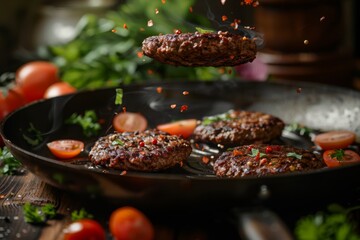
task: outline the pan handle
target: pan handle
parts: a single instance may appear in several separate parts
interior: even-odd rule
[[[273,212],[267,209],[262,208],[258,208],[251,211],[247,210],[243,211],[237,208],[234,212],[237,218],[238,228],[241,239],[250,240],[292,240],[294,239],[290,232],[286,226],[280,218]]]

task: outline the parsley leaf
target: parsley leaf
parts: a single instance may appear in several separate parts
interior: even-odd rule
[[[118,139],[115,139],[114,142],[113,140],[111,144],[113,145],[117,145],[124,146],[124,142]]]
[[[67,124],[76,124],[82,127],[83,131],[83,133],[86,137],[90,137],[96,135],[97,135],[101,128],[101,126],[97,121],[98,119],[94,110],[88,110],[86,111],[85,111],[83,116],[80,115],[76,113],[73,113],[66,121]]]
[[[205,29],[198,27],[196,27],[196,31],[198,31],[198,32],[203,34],[204,33],[210,33],[215,31],[213,30]]]
[[[247,155],[251,157],[255,157],[259,156],[261,158],[266,156],[266,155],[265,153],[261,153],[260,154],[259,149],[252,148],[251,150],[251,154],[249,154]]]
[[[342,161],[345,155],[345,151],[342,149],[338,149],[334,151],[335,152],[330,155],[331,158],[335,158],[339,161]]]
[[[15,174],[22,165],[11,153],[6,146],[2,150],[0,147],[0,174],[3,175],[11,175]]]
[[[290,152],[285,155],[288,157],[290,157],[295,158],[301,160],[302,159],[302,155],[300,154],[298,154],[294,152]]]
[[[27,135],[25,134],[23,134],[23,137],[28,144],[35,147],[36,146],[40,144],[43,140],[43,138],[40,130],[36,129],[32,123],[29,123],[29,128],[27,130]]]
[[[57,214],[54,205],[50,204],[46,204],[43,206],[36,206],[29,203],[25,203],[23,206],[23,211],[25,222],[29,223],[38,224],[45,224],[48,219],[52,219],[56,217]]]
[[[71,213],[71,217],[72,221],[75,221],[83,219],[92,219],[93,217],[93,215],[89,213],[83,208],[79,209],[81,210],[76,210]]]
[[[123,89],[119,88],[118,89],[117,87],[116,92],[115,104],[120,105],[122,104],[123,94]]]
[[[202,123],[203,125],[207,125],[211,124],[215,122],[222,121],[231,120],[231,118],[230,113],[222,113],[224,114],[213,115],[215,116],[204,117],[202,121]]]

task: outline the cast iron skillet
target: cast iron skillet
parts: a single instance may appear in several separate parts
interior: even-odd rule
[[[122,106],[115,105],[115,88],[87,91],[33,103],[12,113],[2,122],[1,133],[6,145],[15,157],[21,161],[28,169],[46,182],[56,187],[74,192],[85,194],[96,194],[112,200],[150,205],[177,204],[189,204],[220,203],[249,204],[266,199],[285,202],[292,200],[300,201],[305,199],[332,196],[352,191],[360,186],[360,164],[333,169],[326,168],[304,173],[296,173],[264,177],[250,177],[234,179],[217,178],[213,175],[210,167],[202,163],[201,157],[216,157],[216,148],[195,149],[187,164],[164,171],[152,173],[133,172],[129,171],[124,175],[119,171],[94,167],[87,162],[87,153],[98,137],[112,132],[111,121],[114,113],[121,111],[123,106],[130,112],[140,112],[145,115],[149,122],[149,128],[158,124],[178,119],[197,118],[224,112],[230,109],[243,109],[261,111],[281,117],[287,123],[300,123],[312,128],[322,131],[338,129],[348,129],[356,132],[358,141],[360,134],[360,93],[351,90],[323,85],[296,82],[292,84],[267,82],[263,83],[231,81],[218,82],[173,82],[126,86],[122,87],[124,94]],[[65,138],[84,140],[87,148],[80,156],[70,162],[61,161],[52,156],[45,144],[50,141]],[[63,123],[74,113],[82,114],[86,110],[95,110],[100,119],[104,120],[99,136],[88,138],[84,136],[81,129],[77,126]],[[304,148],[311,148],[312,144],[309,139],[284,131],[282,138],[276,141]],[[36,146],[29,145],[24,136],[29,136],[28,130],[31,125],[42,133],[43,142]],[[180,105],[188,105],[188,110],[183,112],[179,111]],[[172,109],[170,104],[176,104],[178,108]],[[158,94],[157,87],[162,87],[162,92]],[[183,91],[188,91],[189,95],[182,95]]]

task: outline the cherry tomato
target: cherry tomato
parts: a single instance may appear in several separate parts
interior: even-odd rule
[[[0,120],[2,119],[9,113],[24,105],[25,104],[25,100],[20,92],[20,90],[16,88],[11,89],[7,90],[6,95],[1,91],[0,92]]]
[[[52,154],[59,158],[63,159],[67,159],[72,158],[78,155],[84,148],[84,143],[81,141],[68,139],[64,139],[62,140],[57,140],[47,143],[47,147],[48,147]]]
[[[314,142],[324,150],[336,149],[340,149],[345,148],[354,142],[356,137],[355,133],[350,131],[344,130],[338,130],[336,131],[332,131],[320,134],[319,134],[315,137]]]
[[[17,85],[22,91],[25,98],[28,103],[35,100],[42,99],[47,88],[54,83],[59,81],[58,72],[58,67],[50,62],[42,61],[34,61],[25,64],[19,68],[16,72],[16,78],[15,80]]]
[[[76,88],[70,85],[69,83],[65,82],[56,82],[48,87],[44,94],[44,98],[50,98],[59,96],[76,92]]]
[[[154,238],[154,227],[150,221],[142,212],[135,208],[126,206],[127,207],[122,207],[117,209],[111,214],[109,222],[109,227],[110,231],[116,240],[134,240],[138,239],[145,240],[150,240]]]
[[[323,157],[324,161],[328,167],[336,167],[349,164],[358,163],[360,162],[360,155],[355,152],[351,150],[343,150],[343,154],[339,159],[335,156],[338,156],[336,151],[342,151],[342,150],[328,150],[323,153]]]
[[[123,112],[116,114],[114,118],[113,119],[113,126],[117,132],[125,132],[140,131],[144,131],[147,127],[147,121],[145,117],[139,113],[127,112]]]
[[[105,231],[103,227],[96,221],[91,219],[82,219],[72,223],[65,228],[63,232],[64,232],[64,240],[89,240],[87,239],[96,240],[105,240]]]
[[[157,128],[158,129],[168,133],[174,135],[182,136],[183,138],[187,138],[191,136],[194,130],[197,125],[197,120],[195,119],[188,119],[184,120],[181,120],[173,122],[158,125]]]

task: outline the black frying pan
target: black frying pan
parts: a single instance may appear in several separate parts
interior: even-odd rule
[[[360,164],[333,169],[323,169],[305,173],[297,173],[263,177],[250,177],[234,179],[219,179],[212,174],[211,168],[200,161],[202,156],[217,155],[212,147],[203,151],[195,150],[186,165],[164,171],[152,173],[130,172],[122,176],[119,171],[90,167],[87,161],[87,153],[98,137],[86,138],[79,127],[63,123],[73,113],[82,113],[86,110],[95,110],[99,117],[105,120],[100,136],[112,132],[111,119],[115,112],[121,111],[121,107],[115,105],[115,88],[99,90],[88,91],[37,102],[20,109],[11,114],[2,122],[1,133],[6,145],[17,159],[21,161],[28,169],[48,183],[59,188],[83,194],[94,194],[119,201],[150,205],[173,204],[204,204],[204,198],[207,203],[250,204],[265,199],[287,202],[295,199],[299,201],[311,198],[328,197],[350,192],[360,187]],[[286,123],[300,123],[312,128],[322,131],[338,129],[348,129],[356,132],[358,141],[360,136],[360,92],[330,86],[306,83],[264,83],[228,81],[224,82],[173,82],[124,87],[123,105],[130,111],[143,113],[149,121],[149,128],[158,124],[178,119],[197,118],[224,112],[230,109],[243,109],[261,111],[281,117]],[[86,149],[81,156],[71,162],[64,162],[53,157],[44,144],[54,139],[71,138],[83,140],[86,144]],[[310,148],[312,144],[310,140],[304,137],[284,131],[282,138],[278,140],[285,144],[291,144],[299,147]],[[24,138],[30,123],[43,134],[44,142],[34,148]],[[170,104],[187,105],[189,110],[183,112],[171,108]],[[155,89],[160,86],[164,89],[160,95]],[[189,91],[189,95],[182,95],[183,90]]]

